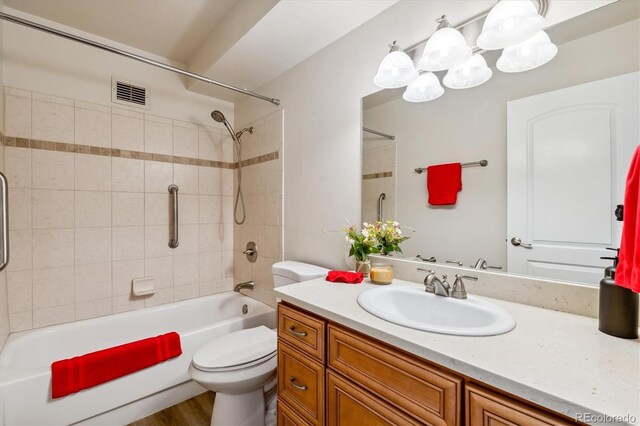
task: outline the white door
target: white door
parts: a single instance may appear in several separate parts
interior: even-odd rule
[[[605,247],[619,247],[621,223],[614,220],[615,205],[623,203],[626,175],[633,151],[640,141],[640,113],[639,109],[640,73],[636,72],[508,102],[507,156],[508,160],[508,190],[507,259],[509,272],[597,285],[603,275],[603,269],[612,262],[600,260],[600,256],[614,255]],[[512,243],[512,238],[519,238],[523,244],[518,246]]]

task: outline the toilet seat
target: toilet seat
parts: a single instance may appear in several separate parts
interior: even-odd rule
[[[215,339],[196,352],[192,361],[193,367],[203,372],[218,372],[245,369],[268,361],[276,356],[277,344],[277,334],[272,330],[264,326],[260,326],[255,328],[247,329],[227,334]]]

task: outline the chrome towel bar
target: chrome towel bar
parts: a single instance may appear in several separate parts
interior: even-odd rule
[[[479,161],[471,162],[461,163],[461,167],[467,167],[478,166],[485,167],[489,164],[487,160],[481,160]],[[414,168],[415,172],[419,174],[420,174],[428,169],[426,168]]]
[[[172,217],[172,238],[170,239],[168,244],[170,248],[174,249],[178,247],[179,243],[179,232],[178,234],[179,226],[179,216],[178,212],[179,208],[178,199],[178,193],[179,189],[177,185],[173,184],[168,187],[169,192],[172,196]]]

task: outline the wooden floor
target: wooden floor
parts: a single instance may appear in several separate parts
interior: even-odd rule
[[[195,397],[180,403],[176,405],[132,423],[128,426],[180,426],[184,425],[195,426],[206,426],[210,425],[214,398],[214,392],[206,392]]]

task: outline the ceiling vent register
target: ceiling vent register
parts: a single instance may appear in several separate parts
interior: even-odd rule
[[[140,84],[113,77],[112,80],[112,102],[114,103],[131,106],[139,108],[149,109],[149,98],[147,89]]]

